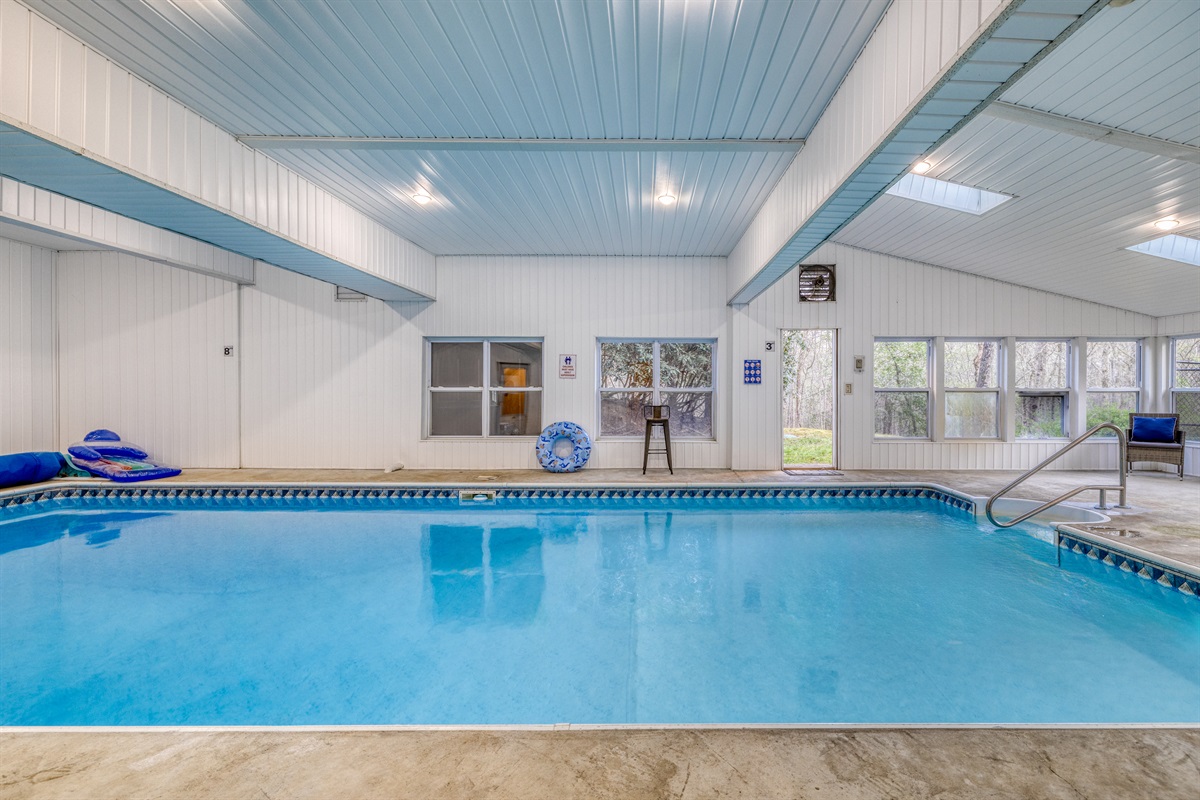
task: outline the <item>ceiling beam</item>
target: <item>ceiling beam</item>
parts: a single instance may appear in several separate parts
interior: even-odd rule
[[[1085,121],[1020,105],[998,101],[985,108],[983,113],[1002,120],[1015,122],[1055,132],[1063,133],[1124,148],[1192,163],[1200,164],[1200,147],[1175,142],[1126,131],[1109,126]]]
[[[266,135],[242,135],[236,137],[239,142],[259,150],[278,149],[359,149],[413,151],[556,151],[583,152],[648,152],[661,151],[706,152],[796,152],[804,146],[804,139],[670,139],[570,138],[527,138],[363,137]]]
[[[806,146],[793,161],[728,258],[729,303],[735,306],[749,303],[855,217],[922,158],[954,134],[1092,16],[1105,8],[1109,0],[1003,0],[989,5],[993,12],[973,26],[963,24],[969,6],[930,0],[911,0],[891,6],[807,139]],[[956,35],[943,40],[943,26],[948,26]],[[925,59],[912,57],[915,52],[928,54]]]
[[[0,0],[4,28],[0,41],[0,175],[174,233],[388,301],[423,301],[435,299],[436,257],[265,154],[235,142],[234,137],[17,2]],[[73,61],[61,55],[71,50]]]

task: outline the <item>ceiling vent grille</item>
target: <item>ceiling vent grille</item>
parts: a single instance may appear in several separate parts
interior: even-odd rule
[[[367,298],[365,294],[352,290],[342,286],[336,286],[335,297],[335,302],[365,302]]]
[[[835,265],[813,265],[799,267],[799,301],[804,302],[823,302],[835,300]]]

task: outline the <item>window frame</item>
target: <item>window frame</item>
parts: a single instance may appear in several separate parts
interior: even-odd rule
[[[1092,394],[1133,394],[1135,400],[1133,414],[1142,411],[1142,399],[1144,380],[1145,347],[1142,339],[1134,337],[1088,337],[1085,341],[1085,357],[1082,374],[1084,385],[1081,389],[1083,408],[1084,429],[1090,429],[1086,422],[1089,409],[1089,401]],[[1091,343],[1122,343],[1129,342],[1135,344],[1135,360],[1134,371],[1135,385],[1131,387],[1093,388],[1088,377],[1091,363]],[[1118,425],[1124,430],[1127,426],[1128,422]]]
[[[936,382],[934,337],[883,336],[873,338],[871,363],[872,371],[872,418],[873,442],[921,442],[934,440],[934,386]],[[875,345],[881,342],[923,342],[926,346],[926,384],[924,388],[914,387],[893,388],[889,387],[882,388],[875,385],[876,381]],[[926,397],[926,436],[912,437],[882,435],[875,428],[875,399],[879,392],[902,393],[924,393]]]
[[[672,431],[672,440],[703,441],[716,441],[718,420],[718,342],[716,338],[678,337],[596,337],[595,405],[596,413],[595,428],[597,440],[604,439],[616,441],[635,441],[644,439],[644,433],[623,435],[619,434],[605,434],[602,428],[603,418],[603,395],[609,393],[650,392],[652,405],[663,405],[662,394],[708,393],[710,397],[710,412],[713,422],[711,436],[690,436]],[[662,387],[660,373],[660,346],[666,343],[708,344],[711,349],[710,385],[706,387]],[[603,369],[602,346],[610,343],[648,343],[652,345],[652,368],[651,387],[603,387]]]
[[[1000,337],[948,337],[943,340],[941,379],[940,391],[942,400],[943,441],[962,442],[993,442],[1002,440],[1006,426],[1003,379],[1006,369],[1004,339]],[[945,345],[956,343],[988,343],[994,343],[996,347],[996,364],[995,368],[996,380],[994,387],[953,387],[945,382]],[[948,400],[950,395],[959,393],[994,394],[996,404],[996,433],[992,436],[952,436],[944,432],[948,421]]]
[[[545,343],[543,337],[503,336],[482,337],[478,336],[427,336],[424,340],[424,375],[423,379],[422,440],[470,440],[487,439],[506,440],[535,439],[541,434],[490,434],[490,399],[493,392],[507,392],[544,393],[546,372]],[[542,385],[535,387],[498,387],[490,385],[491,343],[517,343],[541,345],[542,361],[541,369]],[[451,387],[432,386],[432,351],[434,343],[482,343],[482,385]],[[477,393],[481,394],[480,409],[481,433],[477,435],[471,434],[454,434],[440,435],[432,433],[432,395],[441,393]],[[539,419],[538,426],[539,431],[544,427]]]
[[[1177,354],[1179,340],[1200,339],[1200,333],[1172,336],[1170,340],[1169,375],[1168,381],[1169,389],[1170,413],[1178,414],[1177,405],[1177,397],[1181,394],[1200,394],[1200,387],[1190,388],[1181,388],[1176,385],[1176,379],[1178,359]],[[1200,446],[1200,437],[1196,437],[1194,441],[1187,441],[1186,446],[1191,447]]]
[[[1072,380],[1076,357],[1073,339],[1064,337],[1022,337],[1016,339],[1012,356],[1014,367],[1018,366],[1019,351],[1021,343],[1061,343],[1066,345],[1065,355],[1066,359],[1064,375],[1065,387],[1061,389],[1045,388],[1022,388],[1014,378],[1014,393],[1015,405],[1013,411],[1015,421],[1019,419],[1018,410],[1022,397],[1063,397],[1062,425],[1063,435],[1054,437],[1021,437],[1014,427],[1014,442],[1045,442],[1068,441],[1072,436],[1072,416],[1071,397],[1073,386]]]

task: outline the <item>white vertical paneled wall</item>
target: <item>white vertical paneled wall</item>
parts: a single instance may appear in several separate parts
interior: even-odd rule
[[[55,352],[54,251],[0,238],[0,453],[55,449]]]
[[[410,468],[506,469],[535,467],[532,438],[422,439],[425,336],[529,336],[545,340],[544,423],[569,418],[596,432],[596,339],[611,337],[716,339],[718,351],[715,441],[675,441],[676,465],[685,468],[777,469],[781,460],[779,357],[763,348],[786,328],[837,328],[841,381],[853,384],[852,395],[838,394],[840,465],[848,469],[1012,469],[1030,466],[1062,446],[1056,442],[874,442],[871,347],[875,336],[948,336],[1147,337],[1147,350],[1161,349],[1169,332],[1189,333],[1194,316],[1163,320],[839,245],[825,245],[812,261],[838,264],[837,302],[800,304],[793,273],[743,309],[724,305],[724,260],[689,258],[453,257],[438,261],[443,299],[434,304],[336,303],[332,285],[259,263],[257,286],[242,286],[123,254],[79,252],[52,252],[0,240],[0,366],[9,378],[0,388],[0,450],[64,447],[94,427],[111,427],[161,458],[191,467],[383,468],[400,461]],[[591,467],[633,467],[641,462],[641,441],[597,439]],[[1110,444],[1084,447],[1065,467],[1114,467]],[[743,385],[739,369],[743,358],[763,359],[763,384]],[[559,379],[555,367],[559,353],[578,355],[577,379]],[[868,358],[864,373],[852,372],[854,354]],[[55,381],[60,415],[54,431]]]
[[[400,460],[398,441],[401,429],[419,425],[420,407],[408,407],[400,400],[401,372],[405,362],[400,331],[407,324],[402,309],[370,298],[362,302],[336,302],[334,285],[259,263],[257,285],[242,288],[242,462],[244,467],[383,468]]]
[[[78,151],[95,160],[199,202],[354,267],[431,297],[435,287],[434,257],[272,159],[241,144],[232,136],[14,0],[0,0],[0,114],[14,125]]]
[[[749,387],[735,380],[729,388],[733,407],[732,464],[733,469],[778,469],[781,463],[779,355],[763,352],[763,341],[778,339],[781,328],[836,328],[839,332],[839,369],[842,383],[852,383],[852,395],[839,394],[839,466],[848,469],[1013,469],[1030,467],[1061,447],[1061,442],[875,442],[871,362],[874,337],[890,336],[1144,337],[1153,335],[1155,321],[1152,317],[835,244],[826,244],[813,254],[808,263],[837,263],[837,301],[832,303],[800,303],[794,270],[747,306],[732,310],[733,363],[745,358],[763,358],[763,384]],[[1098,468],[1116,465],[1115,447],[1099,444],[1078,448],[1079,458],[1065,458],[1062,466]],[[854,355],[866,356],[866,369],[861,374],[852,371]]]
[[[629,467],[641,464],[642,441],[597,438],[599,413],[596,395],[596,339],[612,337],[685,337],[717,340],[717,380],[720,385],[728,373],[726,326],[728,314],[724,296],[724,259],[643,257],[443,257],[438,259],[439,302],[425,307],[412,306],[414,325],[406,329],[401,407],[412,410],[413,421],[405,424],[404,455],[407,463],[434,468],[537,468],[532,439],[499,437],[485,440],[420,439],[419,410],[422,406],[423,336],[526,336],[544,338],[544,424],[560,420],[576,421],[596,438],[591,467]],[[728,465],[728,409],[718,389],[714,441],[673,439],[674,466],[686,468],[719,467]],[[577,378],[561,379],[557,376],[558,354],[577,354]]]
[[[733,296],[778,252],[839,185],[882,140],[926,90],[955,61],[961,49],[972,41],[1011,0],[904,0],[891,5],[798,154],[729,256],[728,296]]]
[[[109,428],[150,451],[157,459],[185,467],[234,467],[238,466],[238,358],[224,356],[223,347],[237,347],[238,319],[237,284],[119,253],[75,251],[58,253],[57,319],[58,323],[59,446],[64,448],[94,428]]]
[[[536,469],[533,437],[422,439],[424,341],[427,336],[527,336],[545,341],[544,423],[569,418],[596,432],[595,351],[597,337],[690,337],[718,339],[718,377],[726,371],[723,259],[659,258],[457,257],[438,259],[441,300],[433,304],[388,304],[370,299],[361,303],[337,303],[331,285],[259,264],[257,285],[242,288],[243,408],[243,465],[247,467],[306,467],[383,468],[399,461],[409,468]],[[675,464],[684,467],[719,467],[728,463],[727,409],[718,406],[717,440],[675,442]],[[641,441],[599,439],[590,464],[595,467],[640,465]],[[577,379],[558,379],[556,365],[560,352],[579,356]]]
[[[1200,335],[1200,311],[1195,312],[1156,318],[1155,334],[1159,336],[1189,336]],[[1200,292],[1195,299],[1200,300]]]

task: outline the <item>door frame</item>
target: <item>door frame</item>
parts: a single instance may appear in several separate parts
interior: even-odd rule
[[[783,424],[782,413],[784,396],[783,365],[783,349],[786,333],[794,331],[829,331],[832,336],[832,375],[830,389],[832,393],[832,446],[831,465],[795,466],[790,467],[799,470],[811,469],[816,470],[827,468],[839,469],[841,436],[840,431],[840,359],[839,355],[840,345],[840,329],[836,327],[781,327],[778,332],[778,340],[780,344],[779,364],[780,368],[779,393],[776,406],[778,423],[777,428],[779,435],[777,451],[781,470],[788,469],[789,465],[783,463]]]

